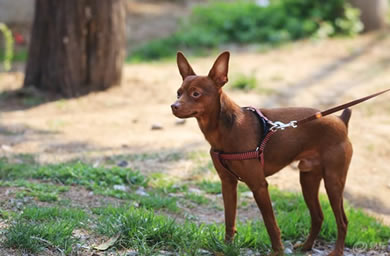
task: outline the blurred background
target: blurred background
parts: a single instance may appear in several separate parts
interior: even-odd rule
[[[229,95],[242,106],[251,105],[262,108],[292,106],[301,106],[325,109],[390,87],[390,44],[389,27],[390,13],[388,0],[257,0],[249,1],[165,0],[124,0],[102,1],[71,0],[63,1],[39,0],[0,0],[0,156],[14,162],[59,163],[80,160],[95,165],[121,165],[136,169],[146,175],[160,172],[179,182],[202,179],[217,180],[208,155],[208,146],[194,120],[178,120],[170,113],[170,104],[174,102],[181,80],[176,66],[175,55],[178,50],[185,53],[197,74],[207,74],[217,54],[225,49],[231,51],[229,82],[225,87]],[[351,204],[390,224],[390,96],[386,94],[354,107],[349,129],[349,135],[354,146],[354,154],[344,195]],[[269,179],[269,183],[284,191],[300,191],[297,166],[293,164]],[[257,215],[256,207],[244,208],[246,218]]]

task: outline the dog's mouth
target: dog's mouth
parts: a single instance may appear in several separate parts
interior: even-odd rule
[[[195,117],[198,113],[199,112],[195,111],[189,114],[183,113],[179,113],[179,111],[173,111],[173,113],[176,117],[184,119],[186,118]]]

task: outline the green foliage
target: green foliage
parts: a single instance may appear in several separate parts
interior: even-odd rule
[[[221,181],[214,181],[202,180],[202,181],[197,183],[197,184],[199,187],[201,189],[210,194],[218,194],[222,193]],[[238,192],[245,192],[249,191],[249,189],[245,184],[241,183],[239,183],[238,186]]]
[[[248,76],[244,74],[239,74],[233,81],[231,84],[231,88],[235,89],[244,90],[252,90],[256,88],[257,84],[257,80],[255,76],[254,75],[250,75]]]
[[[188,190],[188,186],[183,184],[181,184],[177,181],[173,179],[169,176],[165,174],[161,173],[154,173],[150,175],[150,179],[148,185],[152,188],[156,189],[158,192],[165,193],[172,193],[183,192]]]
[[[8,211],[1,209],[0,210],[0,219],[8,219],[10,218],[12,214]]]
[[[131,185],[146,186],[147,182],[146,178],[138,172],[127,168],[114,167],[110,168],[102,167],[93,167],[85,163],[77,162],[79,163],[51,165],[42,166],[35,171],[33,176],[34,178],[43,179],[55,180],[67,185],[71,185],[76,184],[85,186],[91,189],[96,189],[110,187],[117,185]]]
[[[271,188],[271,197],[277,217],[278,223],[281,228],[283,239],[296,240],[307,235],[310,228],[310,215],[306,205],[301,195],[293,193],[282,192],[274,188]],[[358,242],[375,243],[386,242],[390,235],[390,228],[383,225],[374,218],[364,214],[361,210],[353,208],[349,204],[345,204],[346,214],[349,220],[348,231],[346,239],[346,245],[351,247]],[[324,220],[320,234],[320,238],[330,241],[337,236],[337,228],[333,212],[326,196],[321,194],[320,201],[324,215]]]
[[[60,220],[60,219],[69,221],[76,226],[80,226],[83,221],[87,219],[87,215],[83,210],[75,208],[69,208],[47,207],[43,207],[31,206],[33,207],[28,207],[24,209],[20,216],[21,219],[34,221],[39,222],[54,220]]]
[[[194,193],[188,193],[187,191],[184,198],[187,200],[189,200],[196,203],[200,205],[204,205],[209,203],[210,201],[209,199],[202,195],[201,195]]]
[[[9,29],[5,24],[0,22],[0,31],[4,38],[5,44],[4,54],[3,61],[4,69],[7,71],[11,69],[11,65],[13,57],[13,53],[14,43],[12,35],[12,33]]]
[[[98,219],[98,231],[103,234],[110,236],[121,234],[120,238],[115,246],[127,248],[133,248],[141,252],[145,247],[149,247],[176,251],[199,247],[199,230],[195,224],[186,223],[184,229],[182,225],[176,224],[174,220],[164,216],[155,215],[152,211],[124,207],[122,208],[107,207],[105,208],[95,209],[95,213],[101,215]]]
[[[50,202],[57,201],[59,193],[66,192],[69,188],[66,186],[60,186],[48,183],[36,183],[18,179],[14,181],[0,181],[0,186],[7,186],[11,187],[12,186],[21,188],[22,190],[16,193],[16,198],[23,198],[27,196],[35,198],[40,201],[45,202]]]
[[[254,1],[243,0],[227,2],[219,1],[194,7],[190,16],[181,26],[176,33],[166,38],[151,41],[132,52],[129,60],[151,60],[169,57],[174,55],[178,49],[189,50],[201,55],[207,49],[215,48],[222,45],[232,43],[244,44],[259,43],[276,45],[290,41],[313,36],[319,38],[338,35],[354,35],[362,30],[362,24],[359,19],[359,11],[353,8],[343,0],[324,1],[320,0],[273,0],[268,7],[259,6]]]
[[[172,197],[157,193],[153,193],[147,196],[141,196],[135,197],[135,200],[137,200],[139,204],[139,206],[147,209],[151,209],[157,210],[162,209],[166,209],[172,212],[176,212],[180,209],[177,206],[177,199],[176,197]]]
[[[226,255],[240,255],[240,248],[250,248],[263,252],[270,249],[270,241],[263,222],[257,222],[238,223],[237,230],[237,236],[232,244],[223,243],[224,231],[223,225],[197,225],[189,221],[179,224],[168,217],[156,215],[151,211],[143,209],[105,207],[95,209],[94,213],[99,215],[97,228],[100,233],[110,236],[120,234],[120,238],[117,242],[116,246],[151,252],[162,249],[182,253],[195,252],[202,248],[214,253],[222,253]],[[286,193],[273,189],[272,196],[276,201],[275,211],[277,215],[277,219],[282,231],[283,240],[295,241],[304,239],[307,235],[310,227],[310,217],[302,197],[294,194]],[[390,232],[390,228],[382,225],[372,217],[368,217],[359,210],[353,209],[347,206],[347,215],[351,223],[355,223],[355,227],[350,225],[345,245],[351,247],[358,242],[362,242],[373,245],[387,242]],[[319,238],[332,242],[336,236],[336,227],[329,204],[324,202],[321,198],[325,216],[324,226]]]
[[[71,253],[72,246],[77,240],[72,235],[74,228],[83,226],[83,221],[86,220],[87,216],[84,212],[78,209],[59,208],[49,207],[29,207],[31,208],[26,208],[8,228],[5,233],[5,240],[3,244],[5,247],[12,248],[23,249],[33,253],[40,252],[43,248],[52,247],[56,247],[62,250],[67,254]]]
[[[197,183],[197,184],[199,187],[201,189],[210,194],[218,194],[222,193],[222,190],[220,181],[214,181],[202,180],[202,181]]]
[[[21,163],[23,164],[17,164],[9,163],[7,159],[4,158],[0,158],[0,180],[11,180],[19,178],[27,178],[31,177],[30,171],[34,170],[34,169],[33,165],[29,164]]]
[[[115,244],[116,248],[131,248],[137,250],[140,255],[153,255],[163,249],[183,255],[201,255],[203,249],[213,254],[240,255],[242,248],[249,248],[262,253],[270,250],[270,242],[264,223],[260,221],[237,223],[238,234],[232,244],[224,244],[224,224],[203,225],[188,220],[177,222],[172,218],[155,214],[160,209],[165,209],[180,216],[183,210],[178,206],[185,205],[184,209],[198,205],[202,207],[211,207],[209,197],[189,192],[188,187],[160,174],[153,175],[148,179],[133,171],[129,177],[115,168],[92,167],[86,164],[73,163],[39,166],[12,164],[0,158],[0,171],[5,179],[0,185],[22,187],[25,193],[60,193],[67,190],[69,186],[59,186],[58,182],[73,185],[92,186],[93,192],[124,199],[132,206],[125,205],[117,207],[106,206],[85,211],[75,208],[70,208],[68,203],[61,208],[59,203],[52,207],[26,206],[20,214],[0,209],[0,218],[7,219],[9,225],[4,232],[3,246],[17,248],[33,253],[37,253],[44,248],[61,250],[70,255],[77,239],[72,234],[75,229],[82,229],[108,236],[121,235]],[[310,229],[310,214],[300,193],[287,193],[271,187],[270,192],[277,221],[281,229],[283,240],[293,242],[305,239]],[[346,204],[346,212],[349,222],[346,245],[351,247],[358,243],[364,243],[370,246],[387,243],[390,233],[390,227],[385,226],[375,219]],[[337,233],[333,212],[325,195],[321,195],[320,200],[324,214],[324,221],[320,235],[320,239],[333,242]],[[203,180],[195,185],[210,194],[221,194],[221,182]],[[57,183],[56,184],[28,181],[22,179],[32,177]],[[130,191],[114,190],[112,185],[124,184]],[[239,183],[238,192],[250,191],[244,184]],[[133,189],[142,189],[143,193],[134,193]],[[171,193],[179,193],[184,197],[176,197]],[[103,169],[112,175],[100,173]]]

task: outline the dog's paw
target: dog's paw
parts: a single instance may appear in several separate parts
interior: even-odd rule
[[[344,254],[342,250],[333,250],[332,252],[327,255],[329,256],[343,256]]]
[[[294,244],[293,248],[294,250],[303,251],[310,251],[312,248],[313,244],[311,243],[312,244],[305,242],[306,243],[296,242],[298,243]]]
[[[274,251],[268,254],[268,256],[284,256],[285,255],[283,250],[281,251]]]

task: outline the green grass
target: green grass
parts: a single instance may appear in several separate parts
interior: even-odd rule
[[[187,200],[189,200],[199,205],[205,205],[209,203],[211,201],[203,195],[201,195],[194,193],[190,193],[186,192],[184,198]]]
[[[240,74],[233,75],[233,79],[229,87],[235,90],[252,91],[257,91],[257,92],[262,94],[269,95],[275,92],[273,89],[262,86],[262,84],[258,80],[253,74],[249,75],[244,74],[242,73],[238,73]]]
[[[133,201],[141,207],[149,209],[164,209],[174,212],[178,212],[177,202],[177,198],[173,196],[168,196],[165,194],[181,191],[186,191],[186,185],[176,186],[170,181],[164,183],[161,178],[157,185],[152,183],[149,187],[149,178],[142,175],[137,171],[127,168],[114,167],[110,168],[102,167],[93,167],[87,164],[79,162],[62,164],[54,164],[39,166],[9,163],[6,159],[0,159],[0,177],[6,181],[0,181],[0,186],[12,186],[21,187],[24,189],[16,194],[19,197],[30,196],[42,201],[48,202],[57,201],[59,198],[59,194],[67,190],[69,185],[80,185],[92,191],[97,194]],[[54,184],[45,183],[37,184],[30,183],[22,180],[32,178],[54,183]],[[136,192],[140,187],[148,187],[147,191],[147,196],[138,195]],[[114,185],[120,185],[126,187],[126,191],[115,189]],[[156,177],[152,180],[156,181]]]
[[[258,82],[255,76],[253,75],[238,74],[233,80],[230,84],[233,89],[243,90],[247,90],[246,91],[255,89],[257,86]]]
[[[5,233],[5,240],[3,244],[5,247],[25,250],[29,252],[36,253],[40,251],[44,248],[48,248],[55,247],[69,255],[77,239],[71,235],[73,231],[76,227],[82,227],[87,219],[87,214],[79,209],[75,209],[51,207],[30,207],[25,209],[8,228]]]
[[[199,182],[198,181],[197,185],[199,188],[210,194],[221,194],[222,192],[221,182],[219,181],[213,181],[203,180]],[[245,192],[249,191],[248,187],[244,184],[243,183],[239,183],[238,185],[238,189],[237,189],[239,193],[241,192]]]
[[[239,255],[239,248],[250,248],[262,252],[269,250],[270,242],[263,223],[257,222],[238,223],[238,235],[232,245],[223,244],[224,230],[223,225],[197,225],[192,222],[178,223],[167,217],[154,214],[150,211],[142,209],[134,209],[109,207],[96,210],[100,216],[99,221],[98,231],[106,236],[122,235],[115,246],[129,248],[136,248],[163,249],[183,253],[194,252],[201,248],[213,253],[222,252],[231,255]],[[310,219],[301,197],[292,194],[286,195],[280,192],[273,191],[273,197],[277,198],[279,206],[276,206],[277,219],[282,231],[283,240],[295,241],[305,238],[309,230]],[[359,210],[347,206],[347,216],[354,225],[350,224],[346,241],[346,245],[352,247],[356,242],[379,243],[387,243],[390,233],[390,228],[379,224],[375,219],[364,214]],[[325,222],[319,238],[328,241],[333,241],[336,236],[336,228],[329,205],[323,203],[325,216]],[[292,200],[292,203],[280,202],[280,196],[284,197],[283,201]]]
[[[214,253],[223,253],[227,255],[239,255],[240,249],[247,248],[264,253],[270,249],[270,242],[263,223],[259,221],[242,223],[238,223],[237,229],[238,233],[233,243],[228,245],[223,242],[224,228],[222,224],[199,224],[189,221],[179,222],[167,216],[155,214],[154,210],[124,206],[120,207],[107,206],[98,208],[92,208],[91,216],[79,209],[71,208],[37,207],[27,207],[12,223],[5,233],[5,240],[3,245],[10,248],[17,248],[36,253],[46,247],[55,247],[69,254],[78,240],[71,234],[75,228],[86,228],[87,223],[92,222],[92,231],[108,237],[120,236],[113,246],[116,248],[131,248],[136,250],[142,255],[151,255],[161,250],[171,251],[186,255],[200,255],[201,249]],[[294,194],[287,194],[274,189],[270,192],[275,202],[275,210],[278,222],[281,227],[283,240],[296,241],[305,237],[309,229],[309,218],[302,198]],[[358,242],[365,242],[369,244],[385,244],[390,236],[390,228],[382,225],[373,218],[366,215],[359,210],[352,209],[348,205],[347,212],[350,222],[346,245],[351,247]],[[335,237],[335,225],[330,212],[330,207],[322,202],[324,208],[325,220],[320,238],[329,241],[333,241]]]
[[[151,41],[131,52],[128,61],[153,60],[172,57],[179,50],[185,50],[197,55],[203,55],[213,49],[229,44],[257,44],[263,49],[282,44],[291,41],[309,37],[321,38],[338,35],[354,35],[362,29],[358,11],[348,5],[345,0],[324,1],[318,0],[307,1],[297,0],[287,0],[273,1],[266,7],[259,6],[253,1],[240,0],[242,1],[213,1],[209,3],[196,6],[192,9],[192,13],[182,23],[177,31],[168,37]]]
[[[67,191],[70,189],[66,186],[56,185],[49,183],[37,183],[19,179],[12,181],[3,181],[5,182],[0,181],[0,186],[18,187],[22,190],[16,193],[16,198],[33,197],[40,201],[45,202],[53,202],[59,200],[59,194]]]
[[[31,164],[25,163],[18,163],[20,164],[10,163],[7,159],[3,158],[0,158],[0,180],[12,180],[20,178],[31,178],[31,173],[29,172],[35,170],[35,166]]]
[[[188,190],[188,186],[184,184],[182,184],[178,181],[167,175],[162,173],[154,173],[150,175],[150,179],[148,185],[153,188],[162,193],[171,193],[184,192]]]
[[[12,213],[11,212],[6,210],[0,209],[0,219],[9,219],[12,215]]]
[[[158,162],[168,162],[177,161],[186,157],[186,153],[181,152],[177,151],[165,151],[167,152],[149,153],[130,154],[126,155],[118,155],[111,157],[108,161],[107,159],[107,164],[115,164],[123,160],[128,161],[139,161],[154,160]]]
[[[146,178],[138,172],[134,171],[129,168],[111,167],[113,168],[97,167],[93,167],[83,163],[80,162],[76,163],[68,164],[48,165],[39,167],[34,173],[33,177],[36,178],[46,180],[54,180],[67,185],[82,185],[92,189],[104,188],[116,185],[129,185],[146,186],[147,182]]]
[[[81,243],[73,233],[76,228],[86,230],[92,235],[112,237],[120,235],[111,251],[124,248],[136,249],[141,255],[153,255],[162,250],[175,252],[181,255],[202,255],[202,249],[212,254],[219,253],[226,255],[240,255],[241,248],[248,248],[263,253],[270,249],[270,242],[262,220],[237,224],[238,234],[233,243],[228,245],[223,242],[224,234],[224,224],[201,224],[188,217],[193,207],[214,207],[212,196],[221,193],[221,185],[219,181],[203,181],[181,183],[160,173],[146,177],[133,170],[124,168],[95,168],[83,163],[69,163],[38,166],[11,163],[4,159],[0,159],[0,174],[3,180],[0,185],[17,187],[26,193],[15,196],[30,196],[37,192],[55,193],[59,196],[71,186],[83,186],[103,195],[124,199],[122,206],[106,206],[98,208],[90,208],[86,205],[82,209],[69,207],[70,202],[65,199],[57,201],[48,200],[51,206],[35,206],[30,204],[24,207],[22,211],[0,210],[0,218],[7,221],[9,225],[4,232],[3,246],[14,248],[38,254],[43,248],[61,251],[69,255],[75,248],[76,243]],[[310,230],[310,215],[301,194],[283,192],[271,187],[270,192],[276,217],[282,233],[282,241],[303,241]],[[385,226],[375,219],[346,203],[346,212],[349,222],[346,244],[349,248],[361,241],[369,245],[386,244],[390,236],[390,227]],[[326,197],[322,194],[320,198],[325,218],[319,238],[323,240],[333,242],[336,237],[336,226],[333,213]],[[208,193],[207,197],[202,194],[190,192],[188,186],[196,186]],[[129,187],[127,191],[116,190],[112,187],[119,184]],[[239,193],[249,191],[241,182],[238,188]],[[167,212],[180,219],[172,218],[161,214]],[[26,180],[27,177],[46,181]],[[255,204],[247,199],[245,203]],[[38,196],[34,196],[36,200],[41,200]],[[138,189],[145,193],[137,193]],[[223,214],[222,208],[219,214]]]

